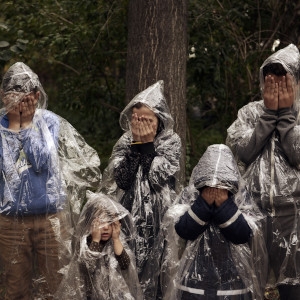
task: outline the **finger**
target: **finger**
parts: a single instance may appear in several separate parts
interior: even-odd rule
[[[145,135],[146,134],[150,131],[149,130],[146,119],[144,116],[141,116],[140,121],[140,129],[142,133],[143,134]]]
[[[278,88],[279,92],[283,93],[281,92],[287,92],[287,87],[286,78],[287,77],[283,76],[281,81],[279,83],[279,90]]]
[[[276,86],[276,84],[273,76],[269,75],[268,82],[268,86],[271,92],[274,91],[274,90]]]
[[[287,77],[285,76],[284,75],[281,81],[282,83],[282,88],[285,89],[287,88]]]
[[[289,74],[287,74],[286,79],[286,84],[287,90],[289,93],[293,92],[293,87],[292,76]]]
[[[116,227],[120,227],[121,226],[121,222],[120,224],[119,220],[118,220],[114,222],[114,224]]]
[[[265,77],[265,89],[268,90],[272,88],[273,86],[273,82],[274,80],[272,76],[269,75]]]
[[[113,222],[112,224],[113,228],[116,228],[117,226],[116,222]]]
[[[131,115],[133,116],[132,117],[131,122],[132,126],[136,126],[138,119],[136,113],[135,113]]]
[[[278,84],[278,93],[281,98],[284,93],[285,91],[286,93],[286,87],[284,90],[284,85],[282,81],[281,80]]]
[[[275,83],[275,87],[272,91],[272,93],[274,96],[274,98],[278,97],[279,91],[279,87],[278,83]]]
[[[146,119],[145,121],[147,126],[150,130],[152,132],[153,131],[152,120],[153,119]]]

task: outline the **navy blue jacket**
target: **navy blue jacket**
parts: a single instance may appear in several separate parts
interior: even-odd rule
[[[209,206],[205,200],[199,195],[198,197],[191,207],[179,220],[175,227],[177,234],[182,238],[188,240],[194,240],[206,230],[210,226],[214,226],[219,227],[220,231],[226,239],[235,244],[242,244],[248,242],[252,232],[248,224],[239,210],[232,197],[230,197],[219,207],[214,206]]]

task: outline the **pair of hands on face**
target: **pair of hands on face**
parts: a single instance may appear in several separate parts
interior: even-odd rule
[[[96,242],[100,242],[101,240],[101,236],[102,232],[106,232],[105,231],[103,224],[97,219],[92,222],[91,229],[92,240]],[[117,221],[105,226],[112,226],[112,233],[111,238],[114,240],[118,240],[120,235],[121,228],[121,224],[120,221]]]
[[[294,101],[294,95],[291,75],[287,73],[286,76],[281,76],[278,82],[275,81],[275,77],[272,75],[268,75],[265,77],[264,98],[264,103],[267,108],[273,110],[277,110],[283,108],[287,108],[292,106]]]
[[[134,142],[135,141],[141,142],[144,143],[153,142],[156,134],[156,132],[153,127],[152,124],[151,120],[143,115],[140,117],[135,113],[133,113],[132,116],[131,125],[131,129]]]
[[[19,130],[20,128],[24,128],[28,126],[29,126],[32,121],[35,111],[38,97],[37,94],[31,93],[23,97],[22,101],[13,106],[8,112],[7,114],[9,121],[9,128],[15,130]]]
[[[228,190],[224,189],[209,187],[205,187],[201,192],[201,194],[202,198],[206,201],[208,205],[212,205],[215,203],[216,206],[218,207],[224,203],[228,198]]]

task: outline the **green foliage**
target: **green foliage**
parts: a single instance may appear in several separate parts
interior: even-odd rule
[[[259,85],[259,68],[265,58],[272,54],[271,48],[275,39],[280,39],[281,43],[278,49],[286,46],[290,43],[299,44],[299,24],[297,17],[296,3],[292,1],[259,1],[247,0],[243,1],[233,0],[220,1],[216,0],[203,1],[189,0],[189,45],[190,55],[187,65],[187,86],[189,130],[189,144],[193,145],[190,150],[190,161],[197,161],[203,153],[208,145],[215,143],[225,143],[227,129],[236,118],[238,109],[250,101],[258,100],[260,96]]]
[[[19,54],[26,50],[26,46],[29,40],[25,40],[19,37],[22,37],[22,31],[18,31],[17,34],[17,39],[15,39],[15,36],[11,37],[11,31],[9,27],[5,24],[4,23],[0,23],[0,35],[2,40],[0,40],[0,64],[3,68],[5,64],[5,63],[11,59],[14,55],[15,54]]]
[[[26,50],[14,57],[7,57],[10,65],[16,60],[21,60],[28,64],[39,76],[49,97],[49,109],[68,119],[83,135],[87,141],[101,153],[104,144],[114,142],[121,134],[118,122],[119,113],[124,106],[125,92],[124,87],[127,32],[126,26],[127,10],[127,1],[93,1],[89,0],[79,1],[71,1],[67,0],[57,1],[48,0],[42,1],[4,1],[0,6],[3,20],[10,30],[10,36],[17,36],[18,32],[22,32],[22,38],[29,41]],[[20,38],[15,46],[20,47]]]

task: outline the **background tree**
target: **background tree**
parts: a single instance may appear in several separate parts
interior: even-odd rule
[[[259,68],[264,60],[275,51],[291,43],[300,46],[300,1],[280,1],[244,0],[246,1],[230,0],[220,1],[216,0],[204,1],[189,0],[189,40],[190,58],[187,64],[187,89],[188,105],[187,109],[189,126],[187,145],[189,150],[187,169],[191,170],[208,145],[215,143],[225,142],[227,128],[236,118],[238,109],[249,102],[260,99],[259,82]],[[277,47],[273,47],[275,40],[280,42]]]
[[[166,0],[162,1],[158,0],[151,1],[129,0],[128,23],[128,37],[126,75],[126,100],[129,101],[138,93],[159,80],[164,80],[165,95],[173,117],[175,122],[175,130],[181,138],[183,147],[181,165],[181,181],[184,182],[185,174],[186,109],[186,71],[187,49],[187,4],[186,0]]]

